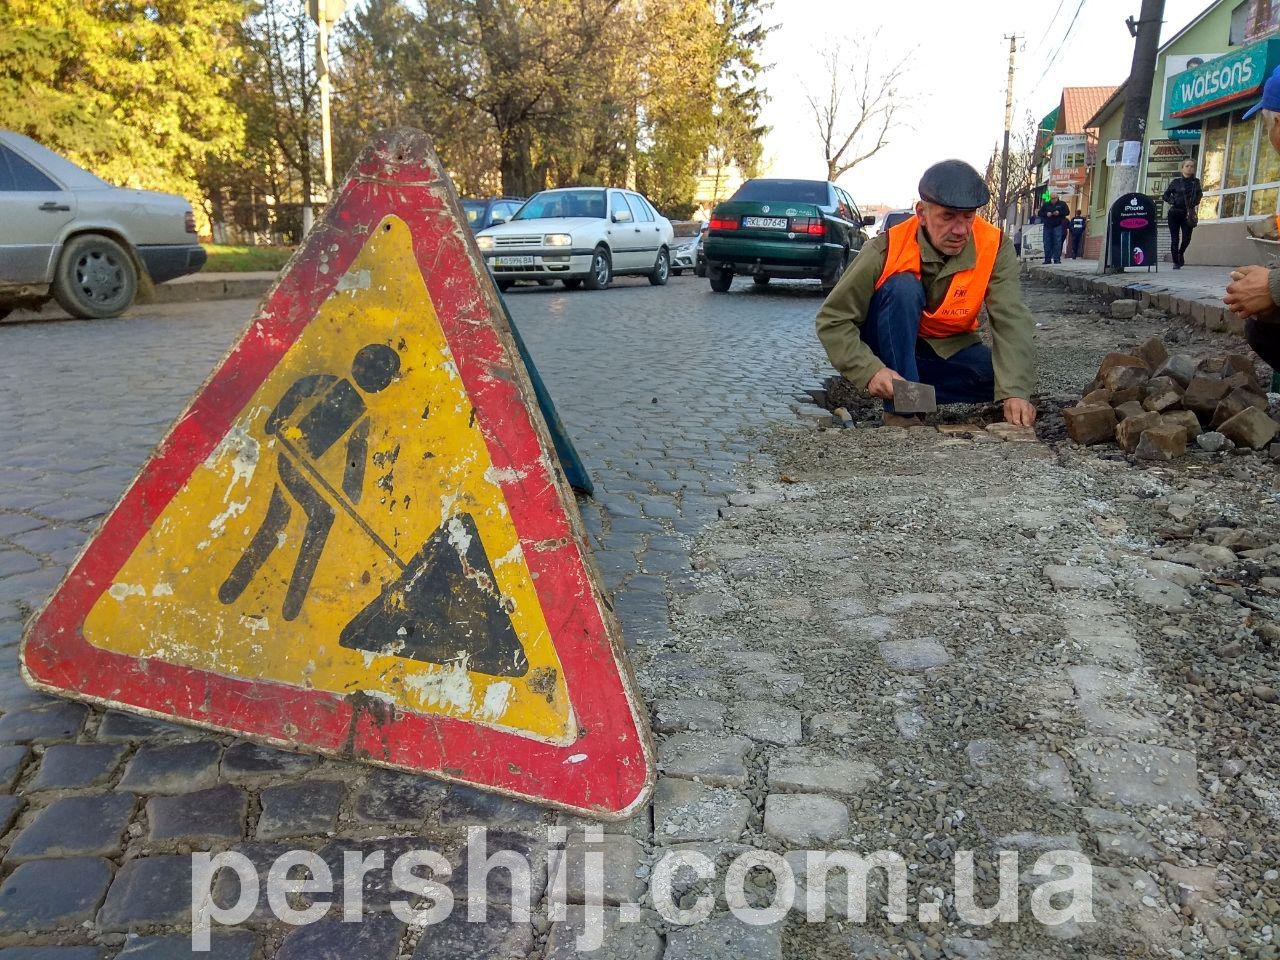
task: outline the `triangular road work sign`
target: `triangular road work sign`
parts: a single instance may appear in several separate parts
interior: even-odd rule
[[[494,289],[463,220],[452,188],[424,133],[397,130],[364,151],[324,220],[311,232],[251,326],[202,388],[27,632],[22,649],[23,675],[39,689],[274,742],[421,772],[602,817],[629,815],[645,801],[653,780],[652,747],[572,497]]]

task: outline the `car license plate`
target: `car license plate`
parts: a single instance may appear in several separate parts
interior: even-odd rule
[[[516,267],[535,265],[535,257],[530,255],[528,256],[507,256],[495,258],[495,264],[499,266]]]
[[[745,228],[761,228],[786,230],[788,225],[787,218],[745,216],[742,220],[742,226]]]

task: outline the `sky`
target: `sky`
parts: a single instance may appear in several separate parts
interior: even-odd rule
[[[768,99],[763,119],[771,128],[765,140],[763,175],[826,179],[821,143],[805,94],[806,88],[823,91],[828,83],[821,54],[828,43],[839,42],[842,49],[860,47],[888,65],[910,53],[904,85],[908,106],[903,126],[893,132],[889,146],[839,179],[858,203],[905,206],[915,199],[917,182],[923,169],[935,161],[957,156],[982,170],[1003,133],[1009,33],[1020,35],[1014,83],[1014,129],[1030,114],[1038,120],[1058,104],[1063,86],[1118,85],[1129,75],[1134,46],[1124,20],[1139,13],[1140,0],[991,0],[966,4],[948,0],[776,0],[768,21],[777,25],[763,51]],[[1166,0],[1162,44],[1207,8],[1209,0]],[[865,39],[879,31],[874,43]]]

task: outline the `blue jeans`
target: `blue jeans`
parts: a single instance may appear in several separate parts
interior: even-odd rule
[[[1044,252],[1044,263],[1060,263],[1064,237],[1064,226],[1060,224],[1055,226],[1045,225],[1043,230]]]
[[[946,359],[939,357],[925,340],[918,336],[919,324],[927,303],[922,282],[912,274],[903,272],[892,276],[872,295],[867,318],[860,329],[861,338],[885,365],[909,380],[934,385],[938,403],[988,403],[994,400],[994,373],[990,349],[983,343],[972,344]],[[893,401],[885,400],[885,411],[893,412]]]

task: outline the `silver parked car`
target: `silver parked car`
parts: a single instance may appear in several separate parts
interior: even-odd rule
[[[72,316],[103,319],[121,314],[133,301],[141,274],[156,284],[200,270],[207,254],[197,241],[193,210],[185,198],[165,193],[115,187],[29,138],[7,130],[0,130],[0,318],[17,306],[37,306],[52,297]]]

